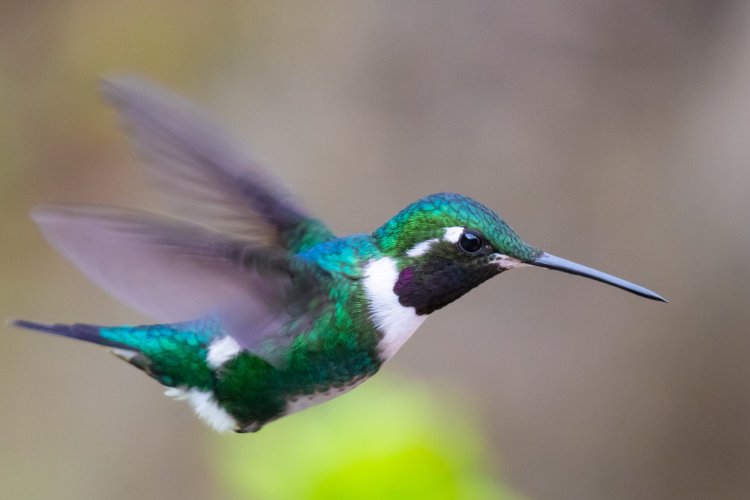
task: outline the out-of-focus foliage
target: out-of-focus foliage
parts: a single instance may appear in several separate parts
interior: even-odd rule
[[[484,439],[465,414],[446,402],[437,400],[421,384],[380,376],[362,387],[329,403],[271,424],[254,435],[220,440],[218,474],[225,479],[238,498],[320,500],[354,499],[369,500],[389,499],[420,500],[457,499],[486,500],[520,500],[520,496],[511,492],[489,474]]]

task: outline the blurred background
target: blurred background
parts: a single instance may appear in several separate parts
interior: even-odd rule
[[[295,188],[310,208],[341,234],[372,230],[409,202],[432,192],[450,190],[470,195],[497,210],[528,241],[548,251],[646,285],[671,299],[668,305],[651,302],[595,282],[539,270],[508,272],[433,315],[376,379],[340,399],[270,425],[257,435],[216,435],[192,416],[187,406],[166,400],[157,384],[99,348],[3,327],[0,337],[0,497],[9,499],[404,498],[659,499],[738,499],[750,496],[750,228],[750,3],[737,0],[607,0],[416,2],[274,2],[171,0],[114,1],[73,0],[56,2],[4,1],[0,5],[0,315],[61,322],[130,323],[145,321],[95,287],[44,242],[26,214],[34,204],[47,201],[108,203],[158,209],[158,199],[110,110],[101,104],[94,89],[98,75],[121,71],[141,72],[201,104],[251,152]]]

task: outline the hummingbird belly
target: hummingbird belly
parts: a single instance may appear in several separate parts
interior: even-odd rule
[[[377,340],[373,338],[364,339],[348,330],[330,329],[319,336],[312,332],[298,339],[281,362],[272,364],[260,356],[244,351],[217,368],[214,389],[215,400],[236,422],[236,430],[248,432],[259,430],[265,423],[344,394],[377,372],[381,363],[377,349]]]
[[[329,388],[328,390],[306,395],[302,394],[287,397],[287,405],[284,412],[284,416],[292,414],[318,404],[328,401],[345,393],[353,389],[369,378],[369,375],[354,380],[350,383],[337,388]]]

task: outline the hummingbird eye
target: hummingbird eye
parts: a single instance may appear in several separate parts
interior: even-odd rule
[[[460,249],[470,254],[474,254],[483,248],[484,243],[481,237],[475,233],[466,231],[462,234],[458,241],[458,245]]]

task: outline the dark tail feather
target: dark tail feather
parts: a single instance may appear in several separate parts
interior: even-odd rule
[[[131,346],[102,337],[99,333],[101,327],[94,325],[76,323],[71,325],[63,324],[46,324],[23,320],[14,320],[11,324],[18,327],[62,336],[94,343],[105,346],[122,349],[133,350]]]

